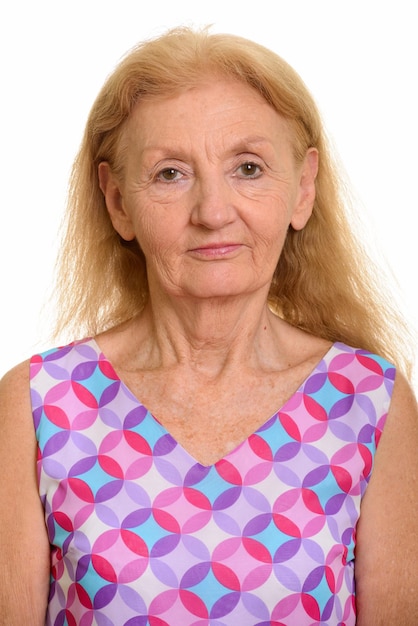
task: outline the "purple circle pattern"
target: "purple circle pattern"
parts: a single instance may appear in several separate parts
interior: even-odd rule
[[[371,474],[374,455],[390,402],[395,370],[383,358],[336,343],[304,383],[283,407],[231,453],[210,467],[200,465],[182,448],[119,379],[93,338],[37,355],[31,359],[31,397],[39,450],[38,470],[40,490],[51,547],[51,584],[47,626],[181,626],[346,625],[355,625],[354,555],[356,526],[361,501]]]

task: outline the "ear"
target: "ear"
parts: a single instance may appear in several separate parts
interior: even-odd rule
[[[135,238],[135,234],[131,220],[125,209],[122,194],[120,190],[120,185],[110,167],[109,162],[103,161],[98,165],[98,176],[100,188],[104,196],[107,209],[114,228],[125,241],[130,241]]]
[[[300,230],[304,228],[312,213],[315,197],[315,181],[318,170],[318,152],[316,148],[310,148],[305,157],[300,169],[299,186],[294,209],[291,220],[292,227],[296,230]]]

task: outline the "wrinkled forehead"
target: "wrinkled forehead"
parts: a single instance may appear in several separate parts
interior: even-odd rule
[[[147,145],[163,141],[165,145],[176,145],[186,138],[198,141],[204,130],[208,138],[211,134],[215,140],[232,135],[237,144],[241,137],[243,142],[251,142],[255,143],[274,139],[284,140],[292,146],[294,142],[294,131],[292,123],[275,109],[260,92],[243,81],[232,81],[222,76],[213,76],[173,93],[148,96],[137,101],[121,130],[118,149],[119,157],[123,158],[135,141]]]

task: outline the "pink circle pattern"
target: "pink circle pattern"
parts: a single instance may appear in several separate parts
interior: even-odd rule
[[[46,626],[262,626],[355,625],[354,555],[355,531],[361,500],[370,478],[375,452],[389,405],[396,370],[381,357],[336,342],[291,399],[235,450],[210,467],[202,466],[186,452],[125,386],[92,338],[34,356],[31,361],[31,397],[39,450],[39,485],[51,547],[51,586]]]

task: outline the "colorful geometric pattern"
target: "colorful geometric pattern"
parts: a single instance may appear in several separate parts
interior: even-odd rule
[[[47,626],[260,626],[355,625],[354,561],[355,531],[361,501],[371,474],[374,455],[389,405],[396,370],[382,358],[336,343],[289,401],[244,442],[212,466],[203,466],[195,461],[133,395],[121,381],[93,339],[85,340],[31,358],[31,391],[34,421],[39,445],[39,484],[52,551],[51,584]]]

